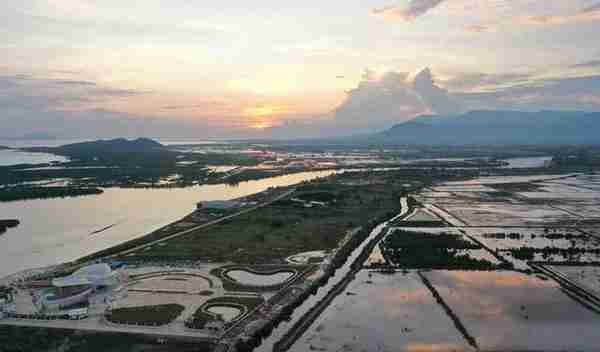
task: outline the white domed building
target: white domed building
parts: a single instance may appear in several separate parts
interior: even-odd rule
[[[42,306],[46,309],[51,310],[56,310],[87,302],[91,294],[96,290],[107,287],[113,287],[119,285],[121,280],[119,273],[112,270],[108,264],[102,263],[95,264],[81,268],[69,276],[52,279],[52,288],[43,293],[41,299]]]

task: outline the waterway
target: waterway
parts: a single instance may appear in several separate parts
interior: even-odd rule
[[[179,219],[191,212],[199,201],[234,199],[263,191],[270,187],[287,186],[333,174],[334,170],[298,173],[239,183],[235,186],[223,184],[198,186],[178,189],[131,189],[107,188],[101,195],[72,198],[17,201],[0,204],[0,214],[2,218],[20,220],[21,224],[0,236],[0,277],[22,270],[57,264],[62,262],[69,261],[144,235],[154,230]],[[94,235],[91,233],[105,228],[106,230]]]

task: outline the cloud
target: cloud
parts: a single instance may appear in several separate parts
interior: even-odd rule
[[[366,70],[362,80],[357,87],[347,92],[346,98],[339,107],[334,110],[334,119],[337,126],[349,130],[355,129],[370,130],[380,130],[400,121],[409,119],[417,115],[427,113],[451,114],[460,111],[460,105],[450,96],[446,90],[437,86],[429,69],[424,69],[411,80],[408,73],[396,72],[388,72],[376,78],[373,72]]]
[[[569,110],[600,111],[600,75],[544,79],[533,79],[523,84],[506,87],[501,87],[497,89],[483,92],[455,93],[454,96],[461,100],[470,110],[479,109],[505,109],[531,111],[546,110]]]
[[[593,60],[589,61],[576,64],[569,66],[571,68],[593,68],[600,67],[600,60]]]
[[[500,88],[504,86],[513,86],[526,83],[533,79],[532,75],[528,73],[508,73],[494,74],[478,72],[460,72],[452,75],[453,76],[443,82],[444,87],[452,91],[458,92],[481,91]]]
[[[433,77],[429,68],[426,68],[416,75],[413,83],[414,89],[425,102],[429,109],[439,114],[451,114],[458,113],[461,109],[457,101],[448,94],[448,91],[437,86],[434,81]]]
[[[10,99],[13,97],[22,98],[27,97],[34,98],[39,103],[46,101],[48,109],[63,108],[77,103],[94,102],[102,101],[113,98],[123,98],[151,94],[152,92],[148,91],[101,86],[92,81],[39,78],[30,75],[20,74],[14,74],[10,75],[0,75],[0,91],[5,98]]]
[[[491,26],[489,25],[468,25],[464,27],[465,31],[473,33],[481,33],[489,31],[491,28]]]
[[[596,4],[572,14],[560,15],[536,15],[519,17],[517,22],[530,25],[559,25],[573,23],[600,21],[600,4]]]
[[[598,4],[591,5],[585,8],[582,12],[587,13],[598,11],[600,11],[600,3],[596,3]]]
[[[600,111],[600,75],[590,76],[547,78],[538,78],[532,73],[515,73],[491,74],[479,72],[459,73],[437,84],[430,69],[426,68],[420,72],[411,81],[409,73],[388,72],[376,78],[371,71],[366,72],[358,86],[348,92],[346,98],[334,112],[333,123],[325,121],[313,124],[313,130],[328,134],[346,135],[381,130],[421,114],[430,114],[451,115],[472,110],[485,109],[536,111],[545,110],[569,110]],[[330,126],[335,126],[335,130],[327,130]]]
[[[446,0],[411,0],[407,6],[403,7],[392,5],[379,8],[375,8],[370,11],[372,15],[390,19],[397,19],[409,22],[425,14]]]

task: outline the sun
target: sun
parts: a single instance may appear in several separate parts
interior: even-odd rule
[[[265,121],[261,121],[250,125],[250,128],[259,130],[266,129],[274,126],[272,125],[274,124]]]
[[[246,108],[243,113],[247,116],[252,117],[266,117],[276,115],[281,113],[283,109],[281,107],[277,106],[257,106],[259,107],[254,107]]]
[[[251,121],[249,127],[253,129],[265,129],[270,128],[276,125],[277,116],[283,114],[287,111],[284,107],[280,106],[270,105],[263,105],[259,106],[249,107],[244,110],[244,116],[248,117]]]

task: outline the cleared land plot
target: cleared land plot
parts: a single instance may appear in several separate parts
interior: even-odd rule
[[[167,292],[173,292],[195,294],[210,289],[212,285],[208,279],[197,275],[185,274],[167,274],[148,277],[135,281],[128,285],[128,289],[131,290]]]
[[[600,345],[600,335],[597,330],[600,323],[600,315],[589,310],[567,296],[556,282],[514,272],[475,272],[453,271],[432,271],[424,274],[474,338],[482,351],[595,351]]]
[[[307,332],[289,350],[293,352],[318,351],[432,351],[472,351],[444,311],[436,302],[430,291],[425,287],[416,273],[384,275],[363,270],[342,294],[336,297],[330,305],[311,326]]]
[[[401,188],[401,184],[376,185],[350,187],[334,183],[302,185],[300,193],[312,191],[326,191],[336,195],[335,203],[324,207],[307,208],[287,200],[279,201],[271,205],[201,230],[174,239],[137,254],[135,256],[168,259],[198,259],[222,262],[229,261],[239,263],[281,263],[289,256],[300,252],[335,248],[338,242],[348,230],[365,223],[376,217],[397,212],[399,205],[399,196],[395,190]]]

